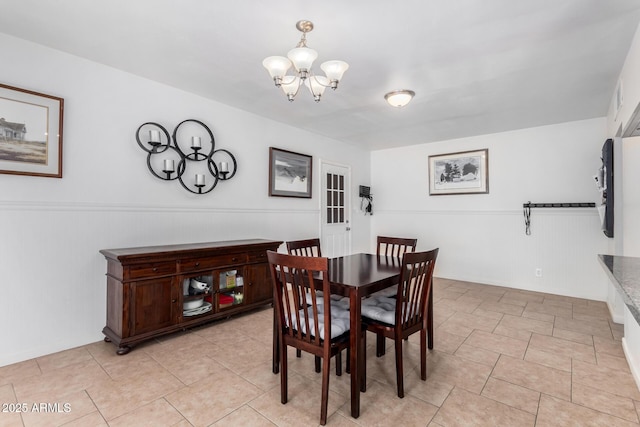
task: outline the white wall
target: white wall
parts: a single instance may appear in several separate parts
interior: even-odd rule
[[[101,331],[105,323],[106,263],[99,249],[203,241],[257,238],[285,240],[319,235],[319,159],[352,166],[352,191],[357,195],[357,185],[368,182],[370,174],[368,153],[345,144],[261,118],[191,94],[63,53],[0,34],[3,55],[12,61],[2,61],[2,83],[65,98],[63,179],[0,175],[0,221],[3,225],[0,244],[0,341],[4,344],[0,353],[0,366],[103,339]],[[216,139],[216,147],[230,150],[239,162],[239,171],[231,181],[221,183],[209,194],[201,196],[190,194],[176,182],[161,182],[147,171],[146,155],[135,142],[135,131],[143,122],[152,121],[164,124],[170,131],[181,121],[189,118],[199,119],[210,126]],[[310,199],[268,198],[268,146],[272,146],[312,155],[314,159],[314,198]],[[355,213],[352,218],[353,251],[368,250],[370,231],[368,217]],[[354,209],[358,206],[359,199],[353,196]],[[282,102],[274,91],[274,102]]]
[[[606,120],[602,118],[548,126],[373,152],[371,166],[373,173],[371,190],[375,197],[372,234],[418,237],[418,249],[441,248],[436,268],[436,276],[600,300],[606,300],[607,290],[603,284],[604,274],[597,261],[597,254],[606,251],[608,240],[601,231],[596,209],[533,209],[531,217],[531,236],[526,236],[522,203],[569,202],[600,202],[593,177],[600,164],[601,148],[606,136]],[[484,148],[489,150],[489,194],[432,196],[428,194],[428,156]],[[542,268],[542,278],[535,278],[535,268]]]
[[[623,234],[623,255],[630,256],[640,257],[640,192],[638,188],[638,183],[640,183],[640,169],[638,166],[640,163],[640,137],[633,138],[624,138],[622,146],[622,170],[620,174],[623,184],[622,194],[623,200],[622,206],[623,212],[622,222]]]

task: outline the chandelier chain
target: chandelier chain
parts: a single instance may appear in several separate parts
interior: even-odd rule
[[[308,47],[306,43],[306,32],[303,32],[302,36],[300,40],[296,46],[298,48],[303,47],[307,48]]]

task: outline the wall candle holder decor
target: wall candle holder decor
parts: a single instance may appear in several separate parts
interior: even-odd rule
[[[235,157],[226,149],[215,149],[215,140],[212,132],[203,122],[193,119],[187,119],[178,124],[175,128],[172,135],[160,124],[152,122],[143,123],[136,131],[136,140],[138,144],[147,154],[147,166],[151,173],[156,177],[162,180],[169,181],[178,180],[184,189],[195,194],[206,194],[213,190],[219,182],[231,179],[237,172],[237,163]],[[193,130],[195,125],[195,133],[202,133],[185,138],[185,132],[180,132],[189,126]]]

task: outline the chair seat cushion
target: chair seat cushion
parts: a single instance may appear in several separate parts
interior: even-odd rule
[[[398,285],[395,285],[390,287],[374,293],[373,292],[372,297],[394,297],[397,295],[398,289]]]
[[[344,310],[349,311],[350,306],[350,302],[348,297],[342,297],[339,299],[331,299],[331,304],[332,314],[334,309],[339,310]]]
[[[333,310],[332,307],[331,316],[331,339],[335,338],[350,330],[350,318],[349,311],[339,309]],[[315,336],[315,323],[313,317],[313,310],[310,306],[308,309],[308,315],[310,327],[309,333],[313,336]],[[300,316],[301,332],[307,334],[307,328],[306,321],[304,317],[304,310],[299,310],[298,315]],[[325,332],[324,327],[324,316],[319,313],[319,332],[322,337]],[[294,321],[294,328],[297,328],[297,322],[296,313],[293,313]]]
[[[362,301],[361,311],[363,317],[368,318],[388,324],[395,325],[395,321],[396,299],[382,296],[373,296]]]
[[[334,298],[334,294],[330,296],[332,315],[334,310],[349,310],[350,305],[349,298],[345,297],[335,296],[338,298]],[[316,294],[316,304],[318,308],[319,313],[324,313],[324,301],[321,295]],[[310,294],[306,294],[306,303],[311,307],[313,299]]]

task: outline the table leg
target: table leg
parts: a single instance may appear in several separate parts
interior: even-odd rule
[[[355,292],[351,292],[350,299],[350,346],[351,350],[350,359],[351,377],[350,381],[351,389],[351,414],[353,418],[358,418],[360,409],[360,377],[362,369],[360,364],[361,360],[361,352],[365,350],[361,348],[361,342],[360,338],[361,332],[361,297]]]

